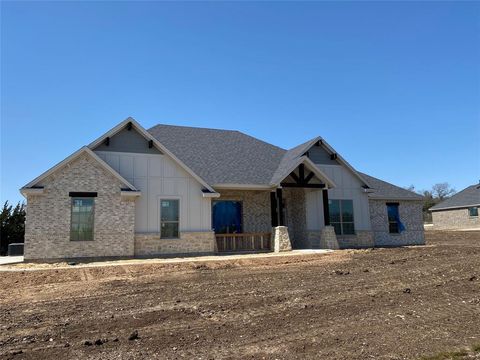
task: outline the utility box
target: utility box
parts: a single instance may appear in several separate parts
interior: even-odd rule
[[[8,245],[8,256],[22,256],[24,253],[24,243],[12,243]]]

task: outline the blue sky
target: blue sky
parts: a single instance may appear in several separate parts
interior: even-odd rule
[[[157,123],[236,129],[286,148],[290,148],[320,134],[357,169],[401,186],[413,184],[419,189],[429,188],[435,183],[447,181],[458,190],[478,181],[480,175],[480,2],[181,2],[1,2],[1,200],[19,201],[19,188],[82,146],[90,142],[128,116],[132,116],[147,129]]]

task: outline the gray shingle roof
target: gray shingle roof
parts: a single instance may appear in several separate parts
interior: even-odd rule
[[[476,205],[480,205],[480,184],[476,184],[468,187],[447,199],[429,209],[433,211],[451,208],[463,208],[472,206]]]
[[[147,131],[152,135],[193,171],[210,185],[229,184],[256,185],[269,185],[278,183],[286,176],[288,171],[319,138],[314,138],[287,151],[283,149],[237,131],[177,126],[158,124]],[[381,198],[421,200],[421,196],[404,189],[367,175],[360,173],[374,189],[374,193],[368,195],[373,198]]]
[[[211,185],[224,184],[234,184],[269,185],[272,177],[286,151],[283,149],[237,131],[199,128],[165,125],[156,125],[147,131],[153,136],[198,175]]]
[[[379,179],[360,172],[360,174],[370,183],[371,187],[374,192],[369,193],[369,198],[376,199],[389,199],[394,200],[398,199],[407,200],[422,200],[423,196],[420,195],[413,192],[389,183]]]

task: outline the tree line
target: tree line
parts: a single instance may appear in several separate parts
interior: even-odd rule
[[[24,243],[25,225],[25,204],[20,202],[14,207],[7,202],[6,200],[0,213],[0,255],[7,255],[8,249],[8,245],[12,243]]]
[[[424,222],[432,222],[432,216],[428,209],[437,204],[450,197],[456,193],[455,189],[451,187],[449,183],[446,182],[442,183],[438,183],[432,186],[431,190],[423,190],[417,191],[414,186],[415,185],[411,185],[406,189],[415,192],[423,196],[423,216]]]

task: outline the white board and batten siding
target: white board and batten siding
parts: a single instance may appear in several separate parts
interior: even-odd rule
[[[136,201],[135,232],[140,233],[160,233],[160,199],[178,199],[180,206],[180,231],[211,231],[211,199],[202,197],[202,185],[166,155],[137,153],[129,153],[106,151],[95,151],[99,156],[126,179],[143,193]]]
[[[363,183],[348,169],[341,165],[334,165],[316,164],[325,174],[335,182],[336,188],[328,190],[329,199],[344,199],[353,201],[354,215],[355,230],[370,230],[371,228],[369,211],[368,198],[362,187]],[[324,227],[323,207],[322,190],[306,191],[307,225],[307,230],[319,230]]]

